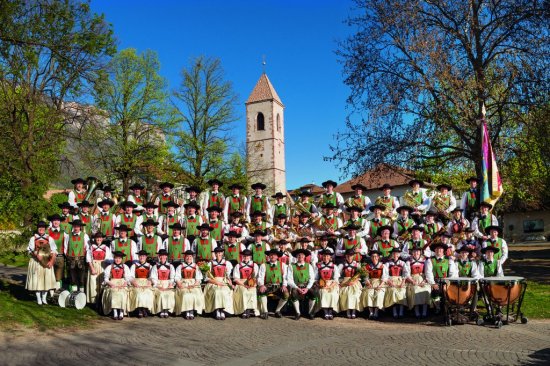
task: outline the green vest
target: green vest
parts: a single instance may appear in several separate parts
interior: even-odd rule
[[[157,243],[158,237],[156,234],[152,236],[154,237],[149,238],[145,235],[142,242],[143,244],[141,248],[147,252],[147,256],[151,258],[155,257],[157,254]]]
[[[382,256],[382,257],[386,258],[390,256],[390,253],[395,246],[396,243],[395,240],[390,239],[388,244],[385,244],[382,240],[378,241],[378,250],[381,252]]]
[[[389,225],[389,220],[386,218],[381,218],[378,223],[377,223],[372,220],[370,222],[370,237],[374,238],[375,237],[378,235],[378,231],[379,227],[387,225]]]
[[[110,213],[107,215],[100,214],[99,216],[100,220],[100,230],[103,235],[108,236],[113,236],[114,234],[114,217],[112,213]]]
[[[171,218],[167,213],[164,217],[163,227],[164,225],[166,230],[165,232],[166,234],[167,235],[171,237],[173,233],[173,229],[169,227],[172,225],[178,223],[178,218],[176,214],[174,214]]]
[[[186,218],[186,233],[189,237],[189,235],[197,236],[200,234],[198,229],[197,228],[199,225],[199,218],[196,214],[193,219],[189,219],[189,217]]]
[[[266,212],[267,210],[267,199],[265,195],[263,195],[259,198],[258,199],[255,195],[251,197],[250,208],[250,214],[251,214],[257,211]]]
[[[501,259],[503,254],[502,245],[502,239],[500,238],[498,238],[495,243],[492,243],[491,240],[488,240],[487,242],[487,246],[495,247],[499,249],[499,252],[494,254],[494,259],[497,261]]]
[[[309,281],[309,268],[310,264],[308,263],[306,261],[302,267],[303,268],[299,268],[297,264],[292,264],[293,268],[293,278],[296,285],[301,286],[305,286]]]
[[[265,285],[272,284],[282,284],[283,280],[282,267],[282,263],[278,260],[276,264],[273,268],[270,263],[265,263],[265,269],[266,267],[264,283]]]
[[[174,240],[174,238],[169,236],[168,241],[168,257],[170,261],[178,260],[182,258],[183,256],[183,252],[185,240],[185,238],[182,234],[179,239],[180,240]]]
[[[411,193],[410,194],[410,195],[413,199],[413,200],[416,204],[416,206],[421,205],[423,201],[422,198],[422,192],[420,191],[415,195],[413,191],[411,190],[406,191]]]
[[[124,212],[122,215],[121,225],[122,224],[126,225],[129,229],[130,230],[128,234],[129,237],[133,236],[135,227],[136,225],[137,217],[133,212],[131,218],[127,218],[126,214]]]
[[[354,221],[350,219],[347,220],[344,226],[355,225],[360,227],[361,229],[363,226],[364,219],[361,217],[360,217],[356,220]]]
[[[489,264],[486,259],[483,260],[484,266],[484,277],[492,277],[497,276],[498,272],[498,261],[495,259]]]
[[[235,243],[235,247],[230,247],[227,243],[224,248],[225,259],[229,261],[238,261],[239,259],[239,251],[238,246],[239,248],[239,243]]]
[[[476,197],[476,193],[469,191],[468,190],[467,203],[467,210],[471,212],[477,210],[478,206],[478,201]]]
[[[228,214],[230,215],[234,212],[242,211],[244,208],[244,197],[240,195],[238,197],[234,197],[232,194],[229,198],[229,203]]]
[[[66,217],[65,220],[61,221],[60,226],[61,230],[62,230],[66,233],[71,233],[72,229],[70,224],[68,223],[71,221],[70,216],[70,215]]]
[[[212,258],[212,240],[213,240],[211,236],[210,235],[207,239],[197,238],[197,262],[202,261],[210,261]]]
[[[166,207],[163,205],[168,203],[173,200],[172,199],[171,195],[170,195],[166,197],[162,194],[158,197],[160,197],[159,202],[159,212],[162,214],[166,214],[167,212],[167,207]]]
[[[73,191],[75,198],[77,204],[83,202],[85,200],[86,196],[86,191],[81,192],[83,193],[78,193],[77,191],[73,189]]]
[[[414,220],[413,220],[410,218],[409,218],[404,222],[400,219],[397,221],[398,233],[396,234],[401,235],[415,224]]]
[[[338,228],[338,219],[336,215],[332,215],[332,218],[329,218],[325,216],[324,215],[322,219],[323,225],[324,225],[333,229],[333,230],[337,230]]]
[[[484,218],[486,219],[481,219],[481,217],[478,221],[478,228],[481,233],[485,233],[485,229],[489,226],[491,226],[492,217],[490,213]]]
[[[78,257],[85,256],[84,239],[83,240],[84,235],[81,231],[80,235],[76,236],[71,233],[69,236],[68,246],[67,251],[67,255],[70,257]]]
[[[127,237],[126,240],[123,244],[119,239],[115,239],[113,242],[114,251],[121,251],[124,255],[124,256],[123,260],[127,261],[133,259],[131,253],[131,240]]]
[[[253,245],[252,249],[253,255],[253,262],[259,265],[266,262],[266,257],[265,253],[266,249],[266,243],[262,241],[262,245],[258,247],[254,242]]]
[[[209,224],[212,229],[212,230],[210,234],[216,241],[221,241],[222,239],[222,231],[223,225],[222,221],[218,219],[216,222],[214,222],[210,221]]]
[[[218,193],[217,196],[213,196],[211,192],[209,192],[208,206],[209,207],[207,208],[216,206],[217,207],[221,207],[222,205],[222,197],[221,193]]]
[[[283,203],[282,205],[277,205],[276,203],[274,213],[274,218],[278,218],[276,217],[281,214],[285,214],[285,216],[287,212],[287,208],[286,204]]]
[[[416,241],[417,243],[412,239],[409,240],[407,244],[409,250],[409,254],[410,252],[414,247],[418,247],[422,249],[423,250],[426,245],[426,241],[423,239]]]
[[[60,229],[60,231],[56,233],[53,232],[51,228],[50,228],[48,232],[48,234],[54,241],[56,245],[58,255],[59,254],[63,254],[62,248],[63,250],[64,235],[64,231]]]
[[[322,194],[320,202],[321,202],[321,206],[331,203],[337,208],[338,206],[337,201],[337,197],[336,193],[333,192],[333,193],[329,195],[325,193],[323,194]]]
[[[382,206],[386,207],[386,209],[393,210],[393,203],[395,198],[392,196],[386,198],[383,196],[379,196],[377,200]]]
[[[469,277],[471,276],[472,268],[472,262],[469,260],[466,261],[466,263],[463,263],[460,259],[457,263],[458,268],[459,272],[459,277]]]
[[[439,261],[434,257],[431,258],[432,265],[432,269],[435,280],[436,279],[446,278],[448,276],[449,266],[449,259],[446,257],[442,257],[444,258],[440,261]]]
[[[82,221],[83,225],[82,231],[89,235],[91,235],[92,223],[93,218],[92,215],[88,214],[89,215],[85,216],[82,214],[78,215],[79,216],[77,217]]]
[[[425,233],[431,238],[439,231],[438,225],[435,221],[433,224],[426,224],[424,228]]]

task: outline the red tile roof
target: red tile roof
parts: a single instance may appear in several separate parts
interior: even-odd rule
[[[385,182],[393,186],[407,185],[410,180],[414,178],[414,172],[386,164],[379,164],[377,167],[357,177],[342,183],[337,186],[334,190],[340,193],[346,193],[355,191],[350,187],[358,182],[364,185],[368,190],[380,188]]]
[[[258,102],[265,101],[273,100],[277,102],[282,106],[283,105],[278,95],[266,74],[263,73],[254,88],[245,104],[249,104]]]

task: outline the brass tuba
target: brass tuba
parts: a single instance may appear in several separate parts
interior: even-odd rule
[[[90,202],[90,200],[95,192],[98,188],[102,187],[102,186],[101,182],[96,178],[91,176],[86,179],[87,181],[87,194],[85,198],[86,201]]]
[[[383,201],[383,199],[381,196],[377,197],[375,201],[375,205],[380,205],[386,207],[384,210],[380,215],[389,219],[393,222],[397,221],[398,216],[397,212],[393,212],[393,207],[391,207],[387,206]]]
[[[432,206],[437,210],[438,214],[444,217],[448,220],[452,220],[450,212],[445,211],[449,208],[449,204],[446,203],[441,196],[441,193],[437,192],[434,196],[432,200]]]

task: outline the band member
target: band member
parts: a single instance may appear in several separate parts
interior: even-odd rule
[[[61,222],[60,226],[62,230],[66,233],[69,233],[71,230],[71,226],[68,222],[72,221],[72,217],[71,213],[72,207],[68,202],[64,202],[60,204],[58,204],[58,206],[61,210]]]
[[[498,248],[500,250],[497,252],[495,252],[495,258],[500,261],[503,266],[508,257],[508,246],[506,241],[498,236],[502,234],[502,228],[498,226],[490,226],[485,229],[486,234],[489,235],[489,239],[483,242],[482,245],[484,248],[489,246]]]
[[[192,203],[198,206],[197,211],[198,213],[202,212],[200,208],[201,202],[200,195],[202,191],[201,189],[195,186],[190,186],[186,188],[185,187],[185,191],[188,195],[189,196],[185,199],[184,206],[187,204]]]
[[[147,221],[143,222],[142,225],[144,228],[144,235],[142,238],[142,242],[141,249],[147,252],[148,260],[151,264],[155,261],[156,257],[156,253],[161,249],[167,249],[164,245],[161,236],[155,233],[159,223],[151,219],[147,219]]]
[[[138,318],[148,317],[148,312],[152,312],[154,307],[154,295],[152,285],[152,281],[150,277],[152,270],[152,265],[147,262],[149,255],[149,253],[144,250],[140,250],[138,253],[138,262],[133,264],[130,269],[130,283],[132,286],[129,295],[129,311],[135,311],[137,308]]]
[[[181,314],[188,320],[193,320],[195,316],[195,312],[198,314],[202,314],[204,310],[205,302],[203,293],[201,289],[201,282],[203,278],[202,272],[194,261],[194,252],[190,250],[184,251],[184,260],[176,269],[175,275],[176,287],[176,298],[174,314],[178,316]]]
[[[62,218],[59,214],[55,214],[47,218],[50,222],[50,226],[47,231],[49,237],[53,239],[56,246],[56,256],[55,261],[53,267],[55,275],[56,282],[55,289],[58,289],[62,287],[62,282],[64,274],[65,267],[65,263],[64,250],[63,246],[65,242],[67,234],[61,227],[61,222]]]
[[[311,217],[317,217],[319,214],[318,207],[313,203],[311,197],[314,195],[310,192],[306,191],[301,191],[299,194],[299,198],[293,208],[292,217],[295,217],[304,213],[308,213]]]
[[[191,246],[191,250],[196,253],[196,262],[200,264],[202,262],[210,262],[212,259],[212,253],[216,247],[218,247],[217,243],[210,234],[212,229],[209,225],[205,223],[198,227],[199,231],[199,235],[193,242]]]
[[[102,206],[99,202],[106,201],[112,201],[112,203],[110,207],[111,209],[116,203],[117,205],[118,201],[113,195],[113,189],[112,187],[108,185],[104,185],[101,189],[101,190],[103,192],[103,196],[97,197],[96,202],[98,208],[99,208],[98,212],[92,212],[93,215],[101,214],[103,211]]]
[[[116,225],[116,215],[112,212],[112,208],[114,204],[113,200],[106,199],[99,202],[98,204],[102,211],[96,215],[94,219],[93,227],[95,232],[101,232],[105,237],[110,238],[114,237],[114,229]]]
[[[318,202],[318,206],[324,208],[323,206],[332,205],[334,210],[336,210],[335,214],[338,215],[343,211],[344,205],[344,200],[340,193],[334,191],[334,187],[335,189],[337,185],[336,181],[328,180],[322,183],[322,187],[326,190],[320,197]]]
[[[361,262],[356,260],[356,256],[357,252],[352,248],[345,250],[345,261],[337,267],[340,274],[340,278],[339,305],[340,311],[346,311],[346,315],[348,319],[356,319],[356,311],[362,311],[363,307],[361,299],[362,289],[360,274],[361,276]]]
[[[390,184],[386,183],[378,189],[382,191],[382,194],[384,195],[377,197],[374,204],[384,206],[384,208],[382,211],[382,215],[391,220],[395,220],[395,217],[397,217],[397,209],[400,205],[397,197],[391,195],[391,191],[393,188]]]
[[[248,198],[246,211],[249,221],[252,214],[259,211],[266,215],[264,217],[267,222],[271,222],[272,220],[270,216],[271,214],[271,206],[269,200],[267,196],[263,194],[263,190],[267,187],[265,184],[259,182],[250,186],[256,192]]]
[[[137,260],[137,246],[136,242],[128,237],[128,233],[130,228],[123,224],[114,228],[119,232],[118,238],[114,239],[111,245],[111,249],[113,252],[118,251],[122,252],[124,255],[124,262],[132,262]]]
[[[284,254],[278,259],[283,263],[289,265],[295,261],[295,259],[290,251],[292,248],[290,242],[285,239],[280,239],[282,240],[274,240],[272,246],[277,250]]]
[[[86,290],[87,302],[94,304],[98,301],[102,283],[103,283],[103,273],[105,268],[112,262],[113,258],[110,246],[104,243],[104,236],[99,232],[93,235],[92,240],[86,251],[86,261],[88,265],[88,272],[86,284]]]
[[[241,222],[244,215],[240,212],[235,212],[231,214],[229,220],[229,224],[225,228],[225,233],[226,237],[230,232],[235,232],[239,234],[240,241],[244,241],[249,235],[249,233],[245,223]]]
[[[265,213],[258,211],[252,214],[252,222],[250,222],[248,226],[249,235],[246,239],[250,241],[254,240],[253,233],[257,231],[262,231],[265,233],[262,239],[269,242],[272,240],[270,226],[264,219],[266,215]]]
[[[451,213],[456,207],[456,198],[451,194],[452,186],[445,184],[441,184],[436,187],[438,191],[434,196],[431,201],[431,208],[438,212],[445,225],[451,218]]]
[[[270,216],[275,219],[276,218],[281,214],[283,214],[287,217],[289,217],[290,213],[290,211],[288,206],[284,200],[287,197],[280,192],[275,193],[277,194],[270,196],[276,200],[275,204],[272,207]]]
[[[475,235],[479,240],[486,241],[489,237],[485,232],[486,228],[490,226],[498,226],[499,224],[496,216],[488,212],[494,207],[490,204],[485,202],[481,202],[479,207],[480,212],[473,220],[472,225],[471,225],[474,230]]]
[[[152,267],[150,277],[155,293],[153,313],[157,314],[158,312],[160,318],[168,318],[170,313],[174,311],[175,303],[174,281],[175,277],[175,270],[172,264],[167,262],[168,256],[168,251],[162,248],[157,254],[160,261],[153,266]]]
[[[316,233],[319,236],[325,234],[340,236],[341,234],[340,229],[343,225],[341,218],[335,214],[336,206],[329,202],[320,207],[326,212],[323,216],[318,219],[317,218]]]
[[[306,212],[302,212],[299,216],[299,221],[297,226],[293,228],[293,229],[298,237],[307,238],[309,239],[309,242],[313,242],[315,235],[315,230],[310,219],[312,215]]]
[[[294,241],[296,238],[296,234],[292,231],[291,227],[287,223],[287,215],[281,212],[274,220],[275,224],[271,227],[271,231],[273,236],[273,240],[283,240]]]
[[[205,192],[201,206],[203,213],[202,211],[203,216],[207,217],[207,208],[215,206],[224,208],[225,197],[219,190],[223,185],[223,183],[217,179],[212,179],[207,182],[210,186],[209,190]]]
[[[197,203],[193,202],[189,202],[184,205],[185,210],[185,214],[181,221],[182,221],[182,226],[184,226],[187,239],[191,242],[199,235],[198,227],[204,223],[202,216],[197,213],[201,212],[200,207]]]
[[[421,189],[425,183],[422,181],[417,179],[413,179],[408,183],[412,190],[407,190],[400,200],[401,205],[411,206],[413,209],[410,214],[416,213],[421,215],[426,211],[429,205],[429,197],[427,196],[426,191]]]
[[[240,234],[235,231],[230,231],[227,235],[227,240],[224,244],[224,256],[226,260],[230,261],[233,266],[236,266],[242,258],[242,253],[240,249],[240,244],[236,241],[240,238]]]
[[[391,225],[391,221],[386,217],[382,217],[382,213],[386,206],[375,204],[369,207],[369,211],[371,211],[374,215],[372,219],[368,221],[367,228],[368,229],[366,238],[369,243],[370,247],[380,238],[379,228],[383,226]]]
[[[270,245],[263,239],[266,235],[265,231],[257,230],[253,233],[254,241],[251,250],[253,254],[253,262],[259,265],[266,262],[266,257],[267,253],[270,249]]]
[[[84,200],[76,205],[80,208],[80,210],[79,214],[73,217],[82,221],[83,226],[82,231],[87,234],[91,236],[92,232],[93,217],[90,213],[90,207],[92,207],[91,203],[85,200]]]
[[[233,303],[233,284],[230,277],[233,267],[230,262],[223,259],[224,250],[221,246],[214,249],[214,258],[208,262],[209,268],[206,278],[207,284],[204,290],[205,302],[205,313],[215,313],[216,320],[225,320],[226,314],[234,314]]]
[[[173,266],[177,267],[180,263],[183,257],[183,253],[191,248],[190,244],[186,237],[182,235],[183,228],[180,223],[176,223],[170,226],[170,232],[171,230],[173,235],[164,240],[163,247],[168,251],[168,260]]]
[[[130,269],[123,263],[124,253],[117,251],[113,252],[114,262],[106,267],[104,274],[104,280],[103,284],[104,288],[102,296],[103,313],[107,315],[112,312],[112,320],[122,320],[125,314],[128,302],[128,284],[130,280]]]
[[[410,237],[411,233],[409,229],[413,227],[416,224],[414,220],[409,217],[409,215],[413,210],[413,208],[409,206],[399,206],[396,210],[399,214],[398,220],[394,222],[393,227],[393,237],[400,243],[406,242]]]
[[[225,230],[225,226],[223,221],[219,217],[222,211],[220,207],[213,206],[207,209],[209,215],[209,219],[208,223],[212,229],[210,234],[216,241],[221,243],[222,241]]]
[[[158,214],[155,212],[158,208],[159,207],[152,202],[148,202],[142,205],[145,211],[142,215],[142,221],[152,220],[158,222],[159,218]],[[156,234],[158,228],[156,226],[155,228],[155,232]]]
[[[462,246],[458,251],[459,256],[455,262],[457,269],[458,278],[459,277],[480,278],[478,271],[477,261],[471,259],[472,249],[468,246]]]
[[[366,243],[362,237],[357,234],[360,228],[354,225],[350,225],[342,228],[347,231],[347,235],[339,239],[338,245],[336,249],[336,263],[343,263],[345,253],[348,253],[348,250],[353,250],[355,253],[353,260],[360,264],[362,256],[366,256],[368,253],[368,249]]]
[[[307,238],[301,238],[297,241],[297,245],[300,245],[295,249],[299,249],[311,251],[313,248],[311,244]],[[309,263],[314,266],[320,261],[323,260],[312,254],[307,256],[306,255],[305,262]],[[296,260],[291,257],[290,259],[290,263],[294,262]],[[334,253],[334,249],[328,248],[330,249],[332,253]],[[284,253],[283,255],[281,258],[284,258]]]
[[[478,274],[481,278],[492,277],[503,277],[503,264],[502,260],[497,259],[495,255],[499,253],[500,249],[497,247],[491,246],[487,246],[482,249],[482,254],[484,254],[484,258],[479,261]]]
[[[177,209],[180,207],[178,203],[170,201],[165,204],[164,203],[165,213],[159,216],[159,229],[158,231],[160,235],[172,236],[172,231],[171,226],[177,223],[181,224],[181,219],[178,213],[177,214]]]
[[[333,254],[331,260],[335,261],[335,249],[334,249],[329,246],[329,242],[332,240],[337,240],[337,238],[326,234],[319,237],[319,248],[315,249],[312,254],[311,259],[311,264],[316,265],[317,263],[322,261],[322,257],[321,253],[325,251],[329,251]]]
[[[417,319],[427,317],[428,304],[430,303],[431,295],[431,286],[427,280],[427,274],[426,258],[422,254],[424,247],[420,245],[414,245],[410,250],[411,255],[409,259],[409,263],[410,273],[406,280],[409,284],[407,291],[407,301],[410,308],[414,308],[415,315]]]
[[[363,238],[367,237],[369,232],[368,227],[368,221],[361,216],[362,210],[359,206],[348,206],[346,210],[351,214],[349,218],[343,226],[348,226],[352,225],[358,227],[357,235]]]
[[[161,194],[156,197],[154,204],[159,207],[158,214],[163,215],[167,213],[169,206],[166,206],[167,203],[172,202],[177,202],[176,198],[172,194],[172,190],[175,186],[169,182],[164,182],[159,185],[159,187],[161,190]]]
[[[141,229],[141,225],[143,220],[141,216],[137,216],[133,211],[137,206],[132,202],[126,201],[121,204],[121,206],[124,211],[125,212],[117,216],[116,222],[116,226],[125,225],[128,229],[128,236],[133,240],[137,242],[139,237],[142,235]]]
[[[437,211],[433,209],[431,209],[426,212],[425,216],[424,231],[427,236],[432,241],[436,235],[440,234],[448,229],[439,221],[439,215]]]
[[[456,268],[456,265],[452,257],[445,256],[445,252],[449,246],[441,242],[434,242],[430,248],[435,255],[426,262],[427,267],[427,279],[432,288],[432,299],[434,302],[436,309],[436,313],[441,312],[441,297],[442,295],[440,285],[441,280],[447,278],[454,278],[458,277],[458,272]]]
[[[355,192],[355,194],[346,200],[346,206],[348,210],[352,207],[356,207],[360,209],[359,214],[362,215],[366,215],[368,210],[371,205],[371,202],[368,196],[363,195],[363,192],[367,190],[365,186],[359,183],[350,186]]]
[[[268,261],[259,265],[258,281],[258,294],[260,301],[260,317],[265,320],[268,320],[267,295],[272,294],[280,298],[275,311],[275,317],[280,318],[282,317],[281,310],[287,302],[289,298],[289,292],[287,284],[287,265],[279,261],[279,257],[281,257],[282,253],[276,250],[271,250],[266,253]]]
[[[78,207],[78,204],[85,200],[87,192],[84,187],[86,183],[85,179],[80,178],[77,178],[70,181],[74,185],[74,189],[69,192],[68,197],[68,202],[76,211]]]
[[[386,266],[380,261],[381,257],[381,253],[375,249],[370,252],[370,261],[367,261],[364,267],[367,274],[365,281],[365,286],[362,293],[362,306],[369,309],[369,319],[378,319],[380,310],[384,308],[384,303],[386,288],[386,282],[388,279],[388,271]]]
[[[393,316],[395,319],[404,317],[404,306],[407,305],[407,297],[406,280],[410,275],[410,268],[408,262],[404,262],[401,258],[401,250],[398,248],[393,248],[389,259],[385,264],[389,278],[387,280],[388,287],[386,290],[384,301],[384,307],[388,308],[393,306]]]
[[[47,304],[47,295],[48,291],[56,288],[56,280],[53,267],[57,254],[57,249],[54,240],[45,232],[48,225],[41,220],[37,225],[37,232],[31,237],[27,248],[30,258],[27,272],[26,289],[35,292],[38,305]]]
[[[463,212],[463,217],[471,221],[474,219],[475,214],[478,210],[480,206],[480,194],[478,186],[479,180],[475,177],[469,177],[466,181],[470,186],[468,190],[463,194],[461,201],[460,207]]]
[[[411,233],[411,237],[408,241],[404,243],[402,257],[406,259],[410,257],[413,248],[421,248],[423,256],[427,257],[431,257],[431,251],[429,248],[428,242],[422,236],[424,230],[425,229],[421,226],[416,225],[410,228]]]
[[[127,200],[127,201],[132,202],[136,205],[136,208],[142,208],[146,201],[146,197],[142,196],[142,192],[145,187],[142,185],[138,183],[134,183],[134,184],[129,187],[129,188],[132,192],[128,195]]]
[[[317,276],[316,278],[319,289],[319,306],[323,311],[325,320],[333,320],[333,311],[337,313],[339,312],[339,290],[338,281],[340,276],[337,265],[336,267],[331,259],[332,257],[332,253],[328,251],[324,251],[320,253],[322,257],[322,261],[317,264]]]
[[[79,291],[84,292],[86,273],[86,251],[89,245],[89,239],[88,235],[82,232],[82,222],[79,220],[74,220],[70,223],[72,226],[72,231],[65,239],[64,248],[71,281],[71,291]]]
[[[243,214],[246,212],[247,202],[247,198],[243,195],[240,194],[240,192],[243,188],[243,186],[239,184],[233,184],[228,188],[232,190],[232,195],[226,197],[224,206],[223,215],[224,219],[228,222],[230,217],[232,217],[232,214],[237,213],[237,212]]]
[[[452,243],[455,245],[461,241],[465,238],[464,230],[470,226],[469,221],[462,217],[462,210],[459,208],[455,208],[452,212],[452,219],[447,225],[447,232],[452,235]]]
[[[296,313],[295,316],[295,320],[299,320],[301,316],[300,305],[300,301],[308,300],[308,316],[310,319],[314,319],[314,309],[316,304],[315,295],[312,289],[315,279],[314,264],[306,262],[306,257],[312,257],[310,250],[298,249],[292,252],[292,254],[296,259],[295,263],[288,265],[287,282],[291,293],[290,298]]]
[[[464,230],[465,236],[466,236],[464,240],[460,242],[457,246],[457,252],[460,252],[461,249],[465,247],[470,250],[469,256],[474,260],[476,260],[481,257],[481,245],[478,240],[474,236],[474,229],[470,227]]]
[[[245,250],[241,253],[242,261],[235,266],[233,270],[233,280],[235,285],[234,298],[234,313],[241,316],[244,319],[248,319],[252,315],[259,315],[256,284],[259,271],[259,266],[252,261],[252,252],[249,250]]]
[[[391,252],[393,248],[399,248],[399,245],[397,241],[393,240],[390,236],[392,232],[393,228],[390,226],[383,226],[378,229],[378,233],[380,234],[380,239],[373,244],[373,250],[378,251],[383,258],[389,258]]]

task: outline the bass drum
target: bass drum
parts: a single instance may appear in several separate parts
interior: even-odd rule
[[[57,304],[61,307],[64,308],[66,304],[66,300],[69,295],[70,295],[69,291],[61,289],[56,289],[58,290],[54,291],[52,295],[50,296],[49,303],[53,304]]]
[[[78,310],[80,310],[84,308],[86,304],[86,297],[85,293],[77,291],[70,293],[68,297],[66,299],[66,307],[69,308],[75,308]]]

